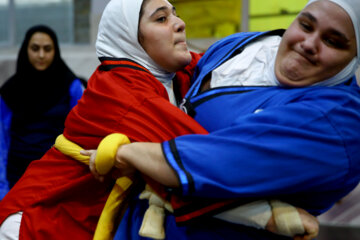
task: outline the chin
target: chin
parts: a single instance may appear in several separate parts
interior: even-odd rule
[[[192,58],[191,54],[188,51],[187,53],[183,53],[179,54],[175,57],[174,57],[172,62],[171,60],[171,63],[168,61],[169,64],[167,68],[168,72],[171,69],[170,73],[171,72],[178,71],[185,67],[191,62]]]
[[[300,77],[293,71],[289,70],[290,71],[276,71],[275,74],[277,79],[279,83],[285,86],[292,87],[300,87],[304,86],[304,85]]]
[[[191,54],[188,51],[186,54],[182,54],[182,55],[183,56],[179,57],[179,61],[178,61],[181,65],[185,66],[189,64],[191,62],[192,58]]]
[[[305,87],[310,86],[315,83],[317,82],[310,79],[305,78],[303,79],[295,79],[297,80],[291,79],[278,79],[279,83],[280,83],[285,86],[292,87]]]
[[[38,71],[44,71],[48,68],[46,67],[36,67],[34,68]]]

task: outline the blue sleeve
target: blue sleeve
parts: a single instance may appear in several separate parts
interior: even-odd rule
[[[75,79],[72,83],[69,90],[71,98],[70,101],[70,105],[72,109],[75,105],[76,105],[78,101],[81,97],[83,93],[84,89],[84,88],[80,80],[79,79]]]
[[[207,135],[189,135],[178,137],[170,141],[163,143],[163,151],[168,162],[177,174],[181,183],[183,196],[198,196],[216,198],[260,197],[277,196],[285,194],[311,193],[313,197],[318,194],[320,199],[323,192],[347,191],[356,185],[359,180],[360,165],[359,156],[360,137],[359,111],[348,106],[324,112],[315,105],[300,103],[289,103],[291,104],[265,109],[260,112],[238,117],[228,128],[223,129],[212,132]],[[329,205],[335,199],[329,198]],[[336,198],[344,193],[337,193]]]
[[[7,162],[8,150],[10,142],[10,128],[12,113],[10,109],[7,106],[1,97],[0,98],[0,118],[1,122],[0,127],[0,200],[3,198],[8,191],[8,183],[6,177],[6,166]]]

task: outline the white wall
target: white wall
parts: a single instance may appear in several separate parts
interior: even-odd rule
[[[91,3],[91,8],[90,25],[91,29],[90,34],[91,34],[90,38],[90,42],[93,43],[95,43],[96,39],[99,21],[100,21],[102,13],[109,0],[92,0]]]

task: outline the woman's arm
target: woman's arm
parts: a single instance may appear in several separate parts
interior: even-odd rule
[[[116,156],[115,167],[121,170],[125,170],[126,168],[133,167],[163,185],[170,187],[179,187],[179,182],[177,176],[174,171],[169,165],[164,157],[160,143],[146,143],[139,142],[120,146],[118,150]]]

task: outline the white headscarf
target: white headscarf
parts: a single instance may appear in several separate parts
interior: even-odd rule
[[[161,82],[162,82],[169,92],[168,88],[171,84],[172,79],[175,74],[173,73],[169,73],[152,60],[139,43],[138,40],[138,34],[139,14],[143,0],[111,0],[107,5],[103,13],[99,24],[99,28],[96,43],[96,52],[98,57],[126,58],[134,61],[147,69]]]
[[[341,71],[337,74],[331,78],[320,82],[313,85],[322,86],[333,86],[343,82],[349,79],[354,76],[360,64],[360,0],[326,0],[332,2],[338,5],[346,11],[350,17],[352,21],[354,27],[356,39],[357,49],[357,56]],[[307,6],[313,3],[322,0],[310,0],[306,6]]]

